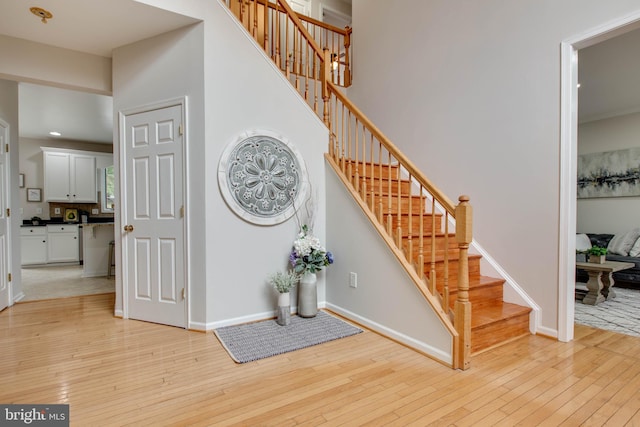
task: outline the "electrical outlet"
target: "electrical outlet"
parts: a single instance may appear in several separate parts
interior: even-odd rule
[[[43,211],[42,208],[36,208],[36,214],[42,214]]]
[[[94,215],[95,215],[99,214],[99,210],[95,208],[91,210],[91,214]]]
[[[357,273],[351,272],[350,271],[349,282],[349,286],[353,288],[357,288]]]
[[[54,214],[58,215],[61,214],[61,208],[57,207],[55,208],[54,209]]]

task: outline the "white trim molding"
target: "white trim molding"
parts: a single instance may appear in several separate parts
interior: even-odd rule
[[[573,339],[575,293],[575,243],[577,202],[576,197],[577,157],[578,95],[577,91],[578,75],[578,50],[590,46],[640,27],[640,10],[633,13],[605,23],[582,33],[564,40],[561,45],[561,100],[560,133],[560,206],[558,251],[559,255],[558,282],[558,340],[567,342]]]

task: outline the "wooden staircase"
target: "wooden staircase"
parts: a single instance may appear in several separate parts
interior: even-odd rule
[[[422,268],[426,277],[430,277],[432,266],[435,272],[437,292],[442,296],[445,292],[445,276],[448,285],[449,307],[452,311],[458,294],[458,247],[454,233],[444,233],[443,215],[437,212],[431,213],[427,211],[425,199],[411,193],[411,182],[400,177],[399,168],[381,168],[374,163],[373,167],[352,168],[351,179],[360,181],[358,187],[369,188],[364,196],[368,200],[374,200],[374,206],[384,206],[384,212],[376,212],[376,215],[390,218],[393,230],[401,230],[402,250],[408,258],[410,251],[414,265],[418,262],[420,252],[416,246],[420,240],[420,224],[422,220],[423,244],[422,253],[425,254]],[[482,351],[520,336],[529,334],[529,318],[530,308],[502,301],[504,279],[482,276],[480,266],[481,256],[470,254],[468,258],[469,270],[469,298],[472,307],[471,326],[471,354]],[[408,213],[409,197],[412,197],[411,214]],[[430,255],[435,244],[433,267]],[[398,205],[400,205],[402,214],[398,216]],[[445,252],[449,261],[445,263]]]
[[[328,162],[355,197],[379,230],[417,287],[450,332],[453,339],[452,367],[462,369],[470,368],[470,355],[529,333],[529,308],[503,302],[504,280],[483,276],[480,270],[481,256],[469,253],[472,236],[472,209],[467,196],[460,196],[458,205],[454,205],[344,94],[342,88],[351,85],[351,28],[337,29],[306,17],[299,17],[284,0],[225,0],[232,11],[329,129]]]

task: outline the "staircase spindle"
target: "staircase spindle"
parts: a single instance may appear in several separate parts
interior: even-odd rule
[[[374,166],[374,141],[373,134],[370,134],[370,187],[370,192],[372,196],[368,197],[367,203],[369,207],[372,211],[375,211],[375,202],[373,197],[374,193],[375,185],[374,177],[375,179]]]
[[[347,87],[351,85],[351,80],[350,61],[349,57],[350,45],[350,38],[352,30],[349,26],[345,28],[346,33],[344,37],[345,58],[344,63],[343,86]]]
[[[436,294],[437,290],[436,283],[436,255],[435,250],[434,237],[436,230],[436,223],[435,225],[436,218],[435,199],[432,198],[431,209],[431,232],[430,241],[431,245],[430,252],[430,272],[429,276],[430,284],[430,290],[432,294]]]
[[[360,173],[359,152],[359,141],[358,134],[359,136],[358,128],[359,130],[358,120],[356,116],[354,126],[354,157],[353,159],[355,163],[355,173],[353,179],[353,183],[355,191],[359,192]]]
[[[412,190],[410,185],[408,195],[408,216],[407,220],[408,224],[408,258],[412,264],[414,262],[413,253],[413,232],[412,223],[413,219],[412,198]],[[398,232],[400,236],[400,242],[402,238],[402,230],[401,223],[399,220],[398,225]],[[402,194],[400,175],[398,178],[398,194]],[[409,182],[411,182],[411,173],[408,177]]]
[[[424,232],[425,234],[424,225],[424,214],[425,208],[424,203],[420,202],[419,225],[419,245],[418,258],[419,274],[420,278],[424,280],[425,276],[425,272],[424,271],[425,267],[424,262]],[[420,185],[418,194],[422,197],[424,188]]]
[[[256,41],[257,39],[258,41],[258,4],[257,0],[253,0],[254,9],[253,16],[254,16],[253,23],[252,35]]]
[[[444,263],[443,288],[443,305],[447,312],[449,311],[449,301],[450,297],[449,282],[449,213],[445,211],[444,226]]]

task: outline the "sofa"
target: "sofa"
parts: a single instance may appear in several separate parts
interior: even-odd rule
[[[636,288],[640,289],[640,228],[623,233],[615,234],[607,234],[585,233],[589,243],[586,243],[585,234],[577,235],[576,242],[576,251],[584,251],[593,246],[607,247],[608,252],[606,256],[606,260],[611,261],[630,262],[636,265],[632,268],[613,273],[613,278],[615,282],[616,286]],[[586,283],[588,279],[588,275],[585,270],[576,269],[576,281]]]

